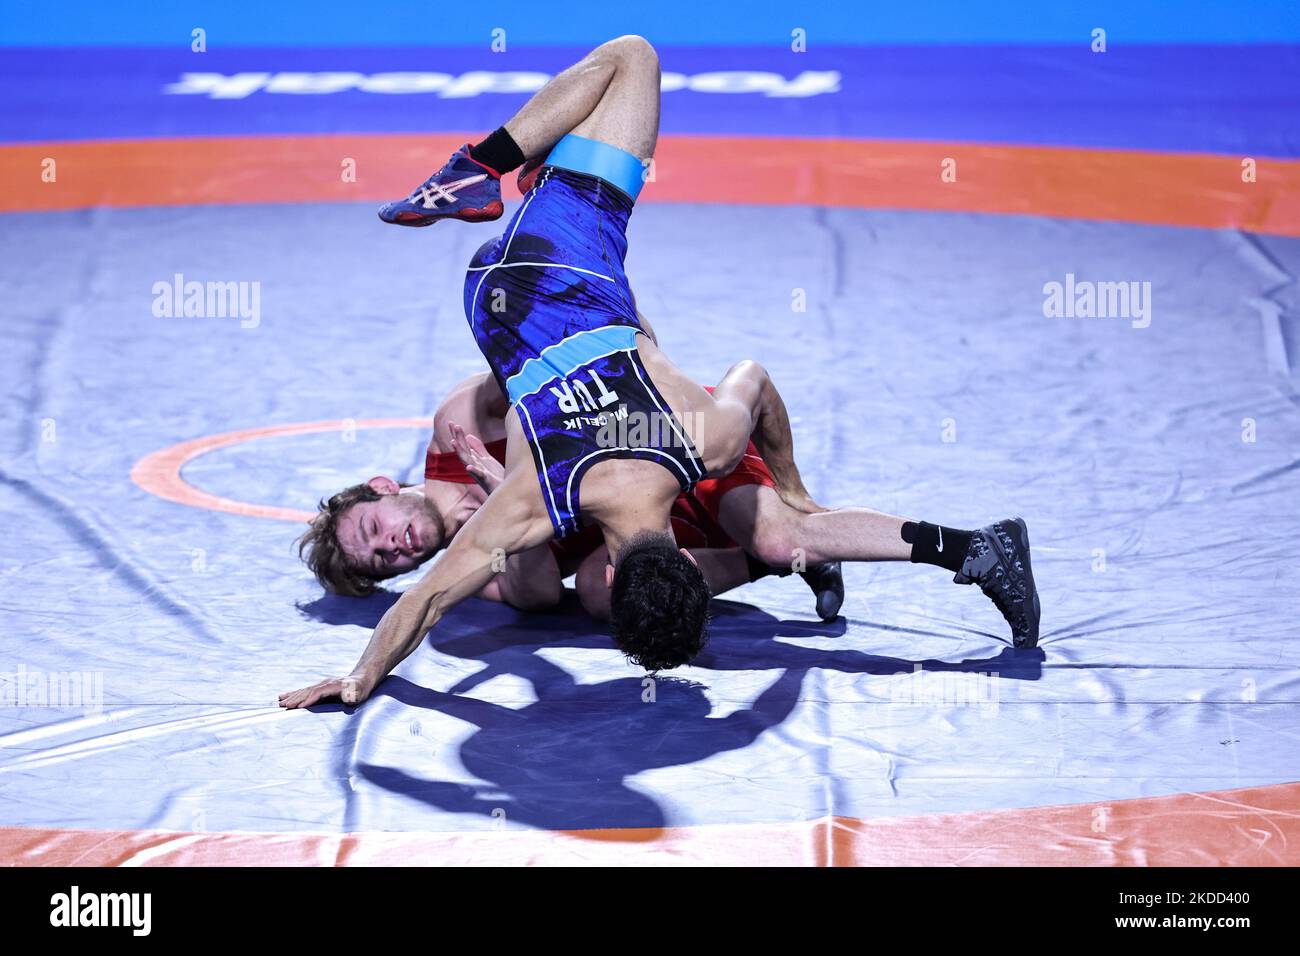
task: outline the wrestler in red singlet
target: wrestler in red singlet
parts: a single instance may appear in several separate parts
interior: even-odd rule
[[[773,486],[773,479],[754,445],[750,443],[739,465],[727,476],[700,480],[691,491],[678,495],[671,512],[672,526],[679,548],[735,548],[740,546],[720,527],[718,518],[723,497],[732,489],[745,485]],[[571,574],[586,556],[604,543],[599,527],[592,525],[576,535],[550,541],[550,545],[564,576]],[[436,452],[431,450],[426,453],[425,479],[473,485],[476,479],[470,475],[455,452]],[[506,440],[487,442],[484,447],[493,458],[504,464]]]

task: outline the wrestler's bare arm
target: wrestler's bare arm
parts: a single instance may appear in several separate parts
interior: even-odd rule
[[[504,481],[504,467],[487,453],[481,435],[495,441],[505,433],[505,417],[509,411],[508,401],[490,371],[468,376],[452,389],[434,414],[434,433],[429,443],[431,453],[456,453],[468,472],[489,495]],[[500,573],[493,577],[477,595],[482,599],[505,603],[520,610],[537,610],[553,607],[563,598],[563,585],[558,566],[547,542],[538,547],[509,557]]]
[[[765,368],[756,362],[747,360],[733,366],[712,393],[714,408],[709,411],[714,420],[710,433],[721,436],[718,443],[729,453],[738,447],[741,454],[747,442],[751,438],[772,474],[777,492],[786,503],[798,510],[811,513],[826,510],[814,502],[804,485],[794,457],[792,431],[784,402]]]
[[[772,473],[778,494],[795,509],[808,512],[824,510],[811,499],[803,485],[793,454],[793,440],[785,405],[766,370],[756,362],[745,360],[732,367],[711,394],[676,367],[662,350],[648,337],[638,338],[638,351],[654,382],[684,424],[702,458],[706,471],[713,476],[728,474],[737,466],[751,437]]]
[[[637,309],[637,318],[643,330],[656,346],[659,344],[655,331],[647,318]]]
[[[520,610],[540,610],[552,607],[559,603],[563,595],[562,574],[548,542],[509,556],[502,571],[484,586],[477,597],[508,604]],[[455,422],[449,422],[450,444],[467,471],[489,495],[499,488],[505,477],[505,467],[489,454],[482,441]],[[493,380],[493,389],[500,394]]]
[[[502,420],[509,410],[508,401],[490,371],[468,376],[448,392],[434,414],[434,428],[429,445],[430,451],[444,453],[454,451],[450,426],[453,421],[488,443],[503,437]]]
[[[479,384],[478,388],[477,397],[485,416],[495,419],[503,419],[510,410],[509,400],[501,389],[495,377],[491,373],[487,373]]]
[[[405,592],[381,620],[360,660],[347,677],[332,679],[280,696],[280,705],[287,708],[306,707],[323,700],[338,698],[351,705],[365,700],[392,669],[418,647],[427,631],[453,606],[480,590],[497,572],[506,556],[543,544],[553,533],[535,474],[529,468],[512,468],[499,488],[458,533],[445,554],[420,582]]]

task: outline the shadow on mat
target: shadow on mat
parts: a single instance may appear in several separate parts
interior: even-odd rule
[[[935,659],[912,659],[876,656],[856,649],[832,650],[805,648],[773,640],[778,637],[842,637],[848,629],[843,616],[830,622],[781,620],[748,604],[716,598],[711,603],[711,638],[694,663],[709,670],[754,670],[798,666],[883,676],[922,671],[964,672],[994,674],[1006,679],[1039,680],[1045,658],[1044,649],[1020,650],[1005,646],[997,656],[952,662]],[[593,632],[594,622],[580,609],[575,592],[567,588],[562,606],[551,611],[521,613],[497,603],[470,599],[446,616],[429,639],[441,651],[461,658],[486,660],[488,649],[502,646],[520,643],[510,635],[538,632],[547,636],[538,645],[560,647],[609,648],[613,643],[604,631]],[[329,595],[297,605],[303,615],[324,624],[374,627],[401,595],[383,590],[365,599]],[[920,637],[943,637],[942,632],[870,625],[876,629],[915,634]],[[468,630],[475,645],[464,644],[452,632]],[[477,627],[486,617],[492,626]]]
[[[699,683],[662,677],[656,682],[654,703],[643,701],[643,678],[629,677],[593,684],[577,684],[561,669],[535,656],[531,675],[546,685],[535,702],[517,710],[465,696],[428,690],[401,678],[390,678],[381,692],[409,706],[439,711],[477,726],[477,731],[460,745],[457,757],[469,773],[489,783],[484,786],[424,780],[402,768],[361,763],[355,773],[371,782],[444,811],[504,818],[513,824],[546,829],[657,828],[666,824],[664,811],[653,798],[627,785],[627,779],[648,770],[696,763],[714,755],[747,747],[764,731],[783,722],[796,706],[804,672],[788,670],[749,707],[721,718],[710,718],[712,706]],[[626,835],[633,840],[655,839],[654,833]]]
[[[383,615],[400,597],[399,593],[386,590],[381,590],[365,598],[346,597],[327,592],[320,597],[309,602],[297,602],[296,607],[303,616],[316,622],[334,625],[351,625],[364,626],[373,629]]]
[[[546,615],[520,615],[499,605],[474,600],[449,613],[430,642],[438,653],[482,663],[484,667],[444,692],[426,689],[399,675],[388,678],[373,696],[457,717],[478,729],[459,746],[457,757],[469,773],[487,783],[470,785],[420,778],[417,769],[361,763],[354,771],[369,782],[443,811],[501,817],[513,824],[549,829],[650,828],[651,832],[626,834],[628,840],[650,840],[666,822],[664,807],[626,782],[646,771],[695,763],[751,745],[764,731],[778,727],[795,710],[805,674],[811,667],[871,675],[910,673],[915,669],[993,673],[1021,680],[1039,676],[1042,653],[1007,650],[992,659],[954,663],[877,657],[859,651],[804,648],[777,641],[778,637],[839,636],[845,623],[782,621],[748,605],[715,600],[711,642],[695,663],[707,670],[781,670],[781,674],[749,707],[715,718],[703,684],[666,675],[656,678],[654,703],[648,701],[642,672],[597,683],[580,683],[570,672],[536,652],[546,648],[610,648],[610,640],[574,605]],[[538,700],[516,709],[465,695],[501,674],[528,680]]]

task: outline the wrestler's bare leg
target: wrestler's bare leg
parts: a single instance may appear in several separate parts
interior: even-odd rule
[[[531,160],[539,163],[561,139],[570,133],[618,148],[648,163],[656,145],[659,120],[660,73],[657,53],[643,37],[628,35],[608,41],[546,83],[504,126],[468,151],[458,150],[451,159],[405,199],[388,203],[379,210],[380,219],[393,224],[414,227],[431,225],[442,219],[459,219],[472,222],[492,221],[503,214],[499,177],[506,171]]]
[[[658,56],[652,46],[642,37],[627,34],[600,45],[580,61],[551,79],[504,126],[527,159],[545,155],[563,136],[570,133],[612,145],[644,160],[652,157],[657,139],[660,102],[660,72]]]
[[[746,485],[732,489],[723,497],[718,518],[723,529],[744,548],[760,560],[774,567],[790,567],[792,561],[801,558],[808,564],[823,561],[902,561],[911,559],[912,546],[902,538],[901,527],[908,519],[861,508],[850,508],[812,513],[801,512],[786,504],[773,488],[759,485]]]

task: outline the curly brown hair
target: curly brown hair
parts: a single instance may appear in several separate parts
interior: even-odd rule
[[[308,529],[298,540],[298,554],[326,590],[345,596],[364,597],[377,591],[376,581],[380,579],[353,566],[344,552],[337,535],[338,523],[345,512],[355,503],[377,501],[383,496],[368,484],[363,483],[349,487],[318,504],[319,512],[312,520]]]

